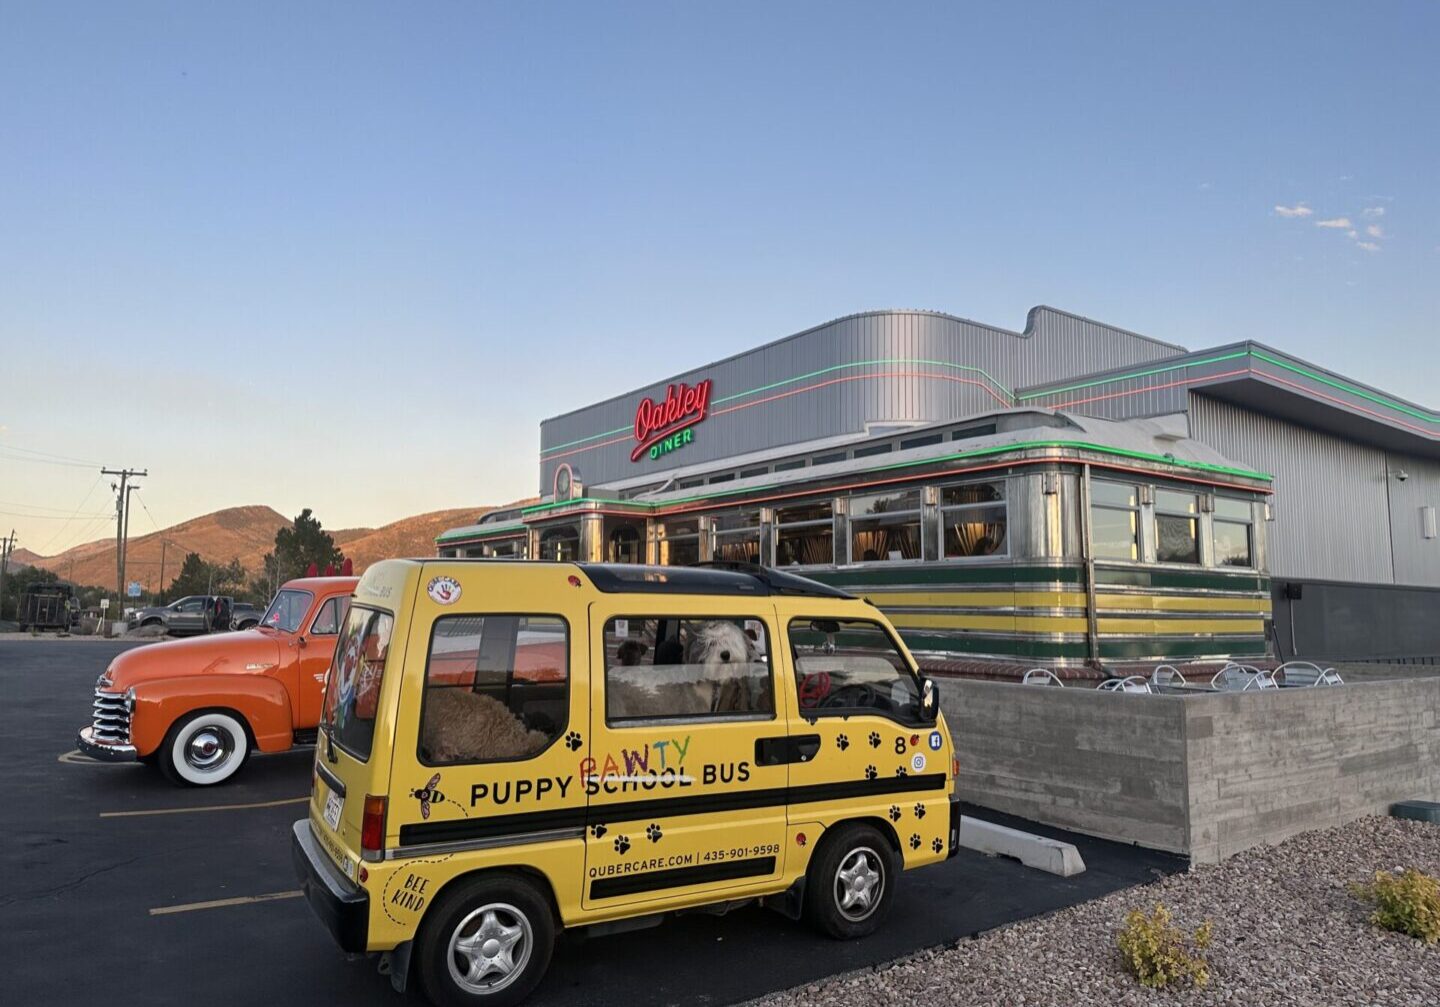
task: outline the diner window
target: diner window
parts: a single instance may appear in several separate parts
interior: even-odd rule
[[[804,468],[806,465],[806,460],[801,459],[779,463],[774,466],[774,471],[777,473],[785,471],[791,471]]]
[[[735,473],[728,473],[726,474],[714,476],[709,479],[709,483],[713,484],[726,482],[735,480]]]
[[[953,431],[950,435],[951,440],[961,440],[993,435],[997,432],[997,426],[992,423]]]
[[[608,533],[606,545],[606,557],[608,562],[634,564],[643,562],[644,542],[642,531],[638,526],[631,524],[623,524],[615,527]]]
[[[846,453],[842,452],[828,454],[815,457],[813,460],[813,465],[821,465],[839,462],[846,460]]]
[[[437,620],[432,631],[421,710],[420,757],[426,765],[514,761],[534,756],[554,742],[564,730],[568,720],[568,629],[564,620],[554,615],[452,615]]]
[[[485,546],[485,556],[492,558],[525,558],[527,547],[526,540],[522,538],[515,538]]]
[[[1254,520],[1252,503],[1247,500],[1223,497],[1216,497],[1213,525],[1214,551],[1214,561],[1217,566],[1254,567]]]
[[[659,562],[663,565],[685,566],[700,563],[699,519],[688,520],[666,522],[660,528],[659,551]]]
[[[1198,501],[1196,494],[1157,488],[1155,495],[1156,558],[1159,563],[1200,564]]]
[[[775,709],[773,684],[768,660],[769,640],[764,621],[756,618],[648,616],[610,619],[605,626],[605,707],[607,724],[653,720],[772,719]]]
[[[834,562],[832,506],[829,502],[776,510],[775,565],[784,566],[829,564]]]
[[[718,561],[760,564],[760,515],[758,510],[722,513],[715,515],[712,520],[715,533],[714,559]]]
[[[566,525],[547,529],[541,533],[539,547],[541,560],[564,562],[573,562],[578,558],[580,537],[578,525]]]
[[[908,724],[923,721],[919,683],[903,653],[880,624],[863,620],[819,619],[792,619],[788,628],[801,715],[826,715],[881,714]]]
[[[769,469],[764,467],[742,470],[740,474],[740,478],[751,478],[765,475],[769,473]]]
[[[1137,486],[1103,481],[1091,481],[1091,534],[1095,558],[1131,561],[1139,561],[1139,495]]]
[[[943,442],[943,434],[939,433],[934,433],[904,440],[900,443],[900,448],[904,450],[937,444]]]
[[[855,459],[888,453],[892,451],[892,444],[886,443],[854,449],[853,456]]]
[[[849,498],[851,548],[851,562],[870,562],[916,560],[921,559],[921,501],[919,488],[904,491]]]
[[[1008,510],[1004,482],[985,482],[942,487],[940,491],[941,521],[943,536],[943,557],[948,558],[973,558],[1008,555]]]

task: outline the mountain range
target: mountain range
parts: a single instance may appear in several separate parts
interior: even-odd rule
[[[175,579],[188,552],[196,552],[206,561],[225,564],[236,558],[250,575],[260,572],[265,554],[273,550],[276,531],[293,521],[267,505],[250,505],[219,510],[149,534],[129,537],[126,580],[138,581],[148,593]],[[446,529],[474,522],[491,508],[473,507],[435,511],[408,517],[377,528],[327,529],[358,572],[381,559],[408,556],[434,556],[434,538]],[[116,543],[112,537],[82,544],[52,556],[41,556],[19,547],[12,553],[11,564],[36,566],[56,572],[63,579],[79,585],[113,587],[116,577]]]

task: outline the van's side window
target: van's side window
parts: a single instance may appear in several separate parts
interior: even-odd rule
[[[609,619],[604,628],[606,717],[609,724],[660,719],[771,719],[775,713],[774,692],[768,657],[770,642],[764,621],[758,619],[648,616]]]
[[[427,765],[510,761],[532,757],[550,746],[564,732],[568,718],[568,626],[559,616],[507,615],[458,615],[437,619],[431,636],[421,717],[420,758]]]
[[[877,623],[863,620],[795,619],[788,625],[801,711],[822,714],[879,713],[907,723],[923,721],[918,682],[905,657],[888,633]]]

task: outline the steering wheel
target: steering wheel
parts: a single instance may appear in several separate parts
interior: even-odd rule
[[[819,707],[849,707],[875,709],[880,709],[879,695],[869,684],[853,683],[838,688],[815,704]]]

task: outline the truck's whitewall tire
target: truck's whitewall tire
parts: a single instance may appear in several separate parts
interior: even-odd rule
[[[250,754],[249,738],[244,724],[235,716],[218,710],[188,715],[176,722],[167,734],[158,753],[160,768],[171,781],[182,786],[207,786],[221,783],[231,778],[244,765]]]

